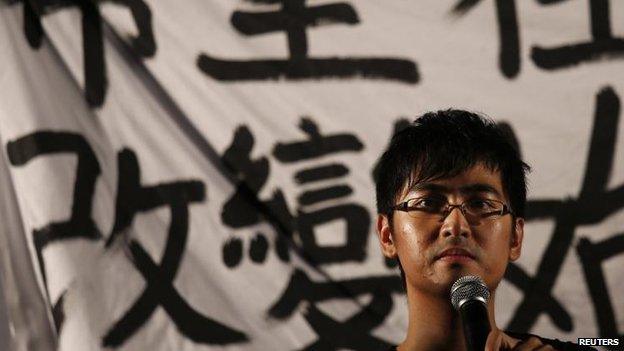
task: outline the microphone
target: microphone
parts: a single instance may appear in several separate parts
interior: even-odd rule
[[[484,351],[486,341],[491,328],[486,307],[490,294],[489,290],[481,278],[477,276],[464,276],[455,281],[451,288],[451,302],[454,308],[459,312],[462,322],[466,344],[469,351]]]

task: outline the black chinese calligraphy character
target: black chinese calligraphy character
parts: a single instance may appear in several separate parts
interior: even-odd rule
[[[382,323],[392,309],[393,305],[390,293],[402,293],[401,279],[397,276],[377,276],[336,281],[314,282],[301,270],[296,269],[293,273],[285,290],[269,309],[269,316],[280,319],[288,318],[296,311],[298,306],[304,302],[308,303],[307,310],[303,312],[303,316],[318,336],[317,340],[304,347],[303,350],[336,350],[346,348],[356,350],[384,350],[390,347],[389,343],[371,335],[371,331]],[[351,299],[366,294],[372,294],[372,301],[363,307],[353,316],[344,321],[338,321],[318,309],[315,304],[332,299],[344,298]]]
[[[150,9],[143,0],[110,0],[88,1],[58,0],[21,0],[24,5],[24,29],[27,40],[32,48],[39,48],[44,32],[41,22],[41,17],[61,8],[78,7],[82,15],[82,31],[85,90],[85,98],[90,106],[97,107],[103,104],[107,88],[107,81],[105,65],[102,26],[102,20],[98,6],[98,1],[108,1],[125,6],[130,9],[139,33],[136,37],[131,38],[131,44],[136,53],[144,57],[150,57],[155,54],[156,46],[152,30]]]
[[[194,180],[173,182],[148,186],[140,185],[140,170],[135,153],[127,149],[120,152],[118,156],[119,169],[115,221],[112,233],[108,240],[107,245],[111,244],[126,228],[130,227],[137,214],[163,206],[169,207],[171,216],[164,252],[160,264],[156,264],[138,241],[131,239],[129,245],[134,264],[148,283],[142,294],[128,310],[112,327],[103,338],[103,347],[117,347],[121,345],[139,329],[150,317],[158,306],[162,306],[181,333],[195,342],[222,345],[243,342],[248,340],[245,334],[201,314],[193,309],[175,289],[173,282],[180,264],[188,236],[189,209],[190,203],[204,201],[205,191],[203,182]]]
[[[577,253],[581,260],[586,281],[594,307],[595,317],[598,323],[600,337],[607,338],[624,338],[624,333],[618,332],[616,318],[612,301],[606,282],[605,276],[602,267],[603,262],[617,255],[624,255],[624,233],[620,233],[605,240],[595,243],[588,238],[581,238],[577,246]],[[607,348],[614,351],[618,348],[611,346],[604,346]]]
[[[47,277],[43,251],[48,245],[54,242],[74,239],[99,240],[102,236],[92,217],[92,210],[95,185],[97,178],[101,172],[99,163],[92,149],[88,143],[81,135],[65,132],[40,131],[19,138],[7,143],[6,148],[10,165],[22,167],[39,156],[55,154],[75,154],[78,160],[74,183],[70,219],[63,221],[50,223],[33,231],[34,246],[44,283],[47,293]]]
[[[295,224],[286,203],[283,193],[279,190],[275,191],[271,199],[267,200],[260,200],[258,194],[268,179],[269,171],[269,163],[267,158],[263,157],[253,160],[250,155],[254,144],[254,137],[246,126],[241,126],[236,131],[231,144],[222,156],[222,163],[239,179],[234,195],[224,204],[221,215],[223,223],[233,228],[243,228],[266,221],[273,227],[277,234],[275,249],[278,257],[285,261],[289,261],[288,241],[292,236]],[[224,244],[222,252],[224,263],[229,267],[235,267],[241,262],[243,251],[243,243],[240,238],[233,237]],[[263,262],[268,248],[265,233],[256,233],[256,239],[251,242],[249,252],[253,262],[259,263]]]
[[[314,265],[350,261],[360,261],[364,259],[370,221],[370,215],[364,207],[354,204],[337,204],[329,208],[315,208],[311,210],[305,207],[346,197],[354,191],[346,184],[324,186],[303,191],[297,198],[299,206],[295,217],[290,211],[281,190],[275,190],[271,199],[261,201],[257,195],[268,179],[269,171],[268,159],[264,156],[252,159],[251,154],[254,142],[254,137],[246,126],[237,128],[232,142],[223,155],[222,161],[239,180],[235,193],[223,206],[222,219],[225,224],[233,228],[243,228],[266,221],[273,226],[277,234],[275,248],[280,258],[287,259],[288,248],[296,231],[299,235],[301,246],[297,248],[310,264]],[[288,164],[314,159],[343,152],[358,152],[364,147],[355,135],[343,133],[323,135],[314,121],[308,118],[302,118],[299,128],[307,135],[305,139],[276,144],[272,153],[278,161]],[[341,177],[349,173],[345,165],[330,163],[309,167],[296,171],[294,178],[298,184],[313,184],[318,181]],[[316,239],[316,228],[334,221],[342,221],[346,226],[346,243],[341,246],[321,246]],[[244,250],[244,243],[234,236],[225,242],[222,252],[224,263],[229,267],[234,267],[240,264]],[[264,261],[269,244],[264,233],[257,233],[249,248],[249,254],[253,262],[260,263]]]
[[[613,158],[617,137],[617,128],[620,112],[620,100],[612,88],[608,87],[603,89],[597,94],[593,128],[583,183],[578,197],[563,199],[533,199],[528,201],[526,221],[550,218],[555,219],[555,228],[537,269],[535,276],[530,277],[517,265],[512,263],[508,267],[505,278],[524,292],[524,296],[507,327],[511,331],[528,332],[541,313],[546,313],[558,328],[565,331],[571,331],[573,327],[571,316],[552,295],[551,291],[574,239],[574,231],[578,226],[598,223],[608,216],[624,207],[624,184],[608,191],[607,186],[613,167]],[[582,241],[579,250],[591,266],[592,260],[601,257],[593,254],[586,242]],[[608,333],[612,330],[607,328]]]
[[[326,186],[303,191],[298,197],[299,210],[296,217],[298,233],[301,240],[303,250],[311,258],[315,264],[323,264],[364,260],[366,255],[365,251],[370,223],[370,215],[365,207],[355,204],[336,204],[330,207],[307,210],[306,206],[346,197],[352,193],[351,187],[345,184]],[[299,127],[306,134],[306,139],[277,143],[273,150],[273,154],[280,162],[288,164],[314,159],[343,152],[357,152],[363,150],[363,144],[356,136],[346,133],[323,135],[314,121],[308,118],[302,118]],[[346,226],[346,239],[344,244],[339,246],[321,246],[318,242],[315,228],[334,221],[342,221]],[[307,167],[297,172],[295,179],[311,178],[306,183],[312,182],[316,178],[329,179],[339,177],[345,174],[346,167],[334,164]]]
[[[590,62],[605,59],[621,58],[624,57],[624,38],[620,38],[614,37],[612,31],[610,23],[610,9],[609,0],[588,0],[589,4],[592,41],[575,43],[553,48],[546,48],[539,46],[533,46],[531,56],[538,67],[549,70],[560,69],[576,65],[585,62]],[[560,1],[551,1],[541,0],[540,2],[547,4]]]
[[[34,246],[47,297],[50,301],[47,280],[47,274],[43,251],[49,244],[59,241],[78,239],[97,240],[101,238],[101,234],[91,216],[95,184],[96,180],[100,173],[99,163],[93,151],[85,139],[81,135],[65,132],[57,132],[46,131],[30,134],[9,142],[6,146],[9,162],[14,166],[24,166],[38,156],[53,154],[75,154],[78,159],[73,191],[73,197],[70,218],[66,221],[54,222],[33,231]],[[53,318],[57,332],[61,330],[65,318],[63,310],[65,292],[63,292],[56,302],[51,301]]]
[[[520,43],[517,14],[515,0],[495,0],[495,4],[498,29],[500,43],[499,44],[499,67],[506,78],[514,78],[519,74],[521,62],[520,49]],[[451,11],[454,15],[462,16],[479,3],[482,0],[459,0]]]
[[[240,33],[251,36],[282,31],[286,33],[290,55],[289,59],[229,60],[220,59],[204,54],[200,54],[197,61],[198,68],[215,79],[223,81],[283,79],[297,80],[306,79],[340,78],[342,79],[360,77],[366,79],[380,79],[395,80],[406,83],[413,84],[418,82],[419,76],[416,64],[410,60],[390,58],[339,58],[335,57],[313,58],[308,57],[308,41],[306,31],[308,27],[339,23],[352,25],[359,23],[359,19],[353,7],[346,3],[337,3],[312,6],[307,6],[304,0],[251,0],[257,3],[281,4],[280,11],[255,12],[235,11],[231,18],[231,23]]]

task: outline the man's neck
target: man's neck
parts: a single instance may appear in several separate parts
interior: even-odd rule
[[[413,290],[408,288],[409,324],[406,338],[398,347],[398,351],[465,351],[466,349],[461,320],[458,313],[453,309],[448,298],[425,293]],[[488,302],[488,313],[492,329],[497,329],[494,318],[494,296],[493,293]]]

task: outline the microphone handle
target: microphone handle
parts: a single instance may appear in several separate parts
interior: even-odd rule
[[[485,304],[478,300],[471,300],[464,303],[460,308],[460,315],[462,320],[463,330],[468,351],[484,351],[487,338],[491,328]]]

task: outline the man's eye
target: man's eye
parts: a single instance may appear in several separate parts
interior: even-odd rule
[[[488,211],[496,209],[497,206],[496,206],[495,202],[485,199],[472,199],[466,203],[466,205],[469,209],[473,210],[482,211]]]
[[[427,211],[430,212],[436,212],[441,210],[445,205],[447,201],[435,198],[422,198],[420,199],[416,199],[410,207],[414,209]]]

